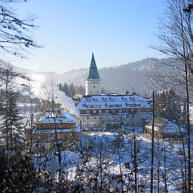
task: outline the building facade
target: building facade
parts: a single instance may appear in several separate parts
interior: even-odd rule
[[[78,144],[80,140],[80,132],[78,128],[77,130],[75,118],[69,114],[61,110],[53,110],[49,111],[46,111],[42,113],[39,120],[36,124],[36,128],[32,131],[31,129],[26,130],[26,141],[28,145],[28,147],[31,143],[35,145],[39,143],[43,144],[48,147],[53,148],[56,143],[60,144],[61,148],[64,149],[69,149],[68,143],[69,144],[73,139]]]
[[[115,128],[120,126],[120,124],[127,126],[133,127],[137,127],[142,126],[146,123],[150,121],[152,116],[152,108],[150,103],[151,99],[142,97],[138,95],[119,95],[114,94],[112,95],[105,95],[85,96],[83,97],[77,107],[80,113],[81,121],[83,128],[100,128],[104,125],[110,128]]]
[[[100,89],[101,79],[98,72],[97,66],[95,61],[94,54],[92,54],[91,63],[89,68],[89,72],[88,77],[86,81],[86,94],[82,97],[80,101],[77,105],[77,110],[79,111],[80,115],[81,124],[83,128],[88,128],[88,129],[105,127],[112,128],[119,128],[120,124],[135,127],[142,126],[146,123],[151,120],[152,115],[151,98],[145,98],[135,94],[133,95],[129,95],[109,94],[107,95],[101,94]]]

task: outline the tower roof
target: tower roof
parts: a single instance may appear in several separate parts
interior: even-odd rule
[[[95,60],[94,54],[92,52],[91,64],[90,62],[89,72],[87,80],[101,80],[99,75]]]

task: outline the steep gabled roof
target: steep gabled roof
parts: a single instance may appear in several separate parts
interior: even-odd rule
[[[90,62],[89,72],[87,80],[101,80],[99,75],[95,60],[94,54],[92,52],[91,64]]]
[[[58,109],[53,109],[55,110],[46,111],[42,113],[42,116],[40,120],[39,119],[39,124],[55,123],[76,123],[76,122],[73,116],[66,112],[62,110]]]

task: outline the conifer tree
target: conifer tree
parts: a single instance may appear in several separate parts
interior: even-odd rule
[[[63,90],[67,96],[70,96],[69,92],[69,88],[66,82],[63,86]]]
[[[70,97],[73,97],[75,94],[75,89],[73,83],[71,83],[69,87],[69,93]]]
[[[3,113],[1,119],[1,125],[0,130],[2,134],[3,140],[4,140],[7,152],[9,152],[22,147],[23,135],[24,130],[22,126],[22,119],[19,112],[19,108],[17,105],[17,92],[15,89],[14,79],[19,76],[21,75],[13,71],[11,67],[7,67],[6,69],[1,69],[0,75],[1,73],[2,87],[3,87],[2,92],[2,99],[1,104]]]

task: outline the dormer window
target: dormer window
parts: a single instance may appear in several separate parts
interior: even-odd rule
[[[131,102],[132,101],[135,101],[135,98],[134,97],[130,97]]]
[[[127,101],[127,98],[122,97],[122,101]]]

